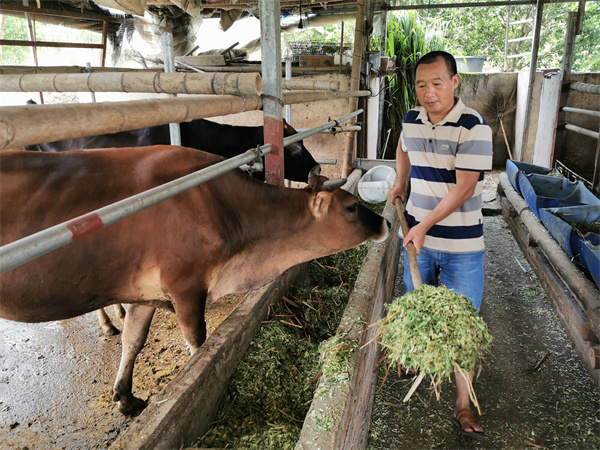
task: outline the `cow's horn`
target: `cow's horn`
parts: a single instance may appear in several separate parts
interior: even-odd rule
[[[347,180],[346,178],[339,178],[337,179],[327,180],[323,182],[322,189],[328,191],[332,191],[339,188],[345,184]]]
[[[319,164],[317,164],[310,170],[308,178],[310,179],[310,178],[319,176],[321,173],[321,165]]]

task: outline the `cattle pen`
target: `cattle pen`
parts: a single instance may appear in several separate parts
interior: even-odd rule
[[[530,210],[498,170],[486,175],[483,210],[486,245],[486,277],[482,314],[495,341],[476,387],[484,412],[480,420],[490,439],[475,444],[452,429],[452,386],[447,387],[437,403],[428,387],[421,385],[410,402],[401,401],[414,377],[404,373],[389,373],[382,362],[382,349],[374,340],[376,322],[386,314],[386,304],[402,293],[403,260],[398,218],[393,204],[378,205],[391,227],[387,242],[369,244],[348,298],[329,348],[319,357],[319,371],[309,385],[313,395],[304,417],[293,417],[281,409],[281,417],[301,429],[292,443],[265,445],[223,440],[217,445],[202,445],[202,439],[218,424],[229,386],[257,334],[278,303],[288,303],[290,290],[309,283],[309,262],[293,267],[259,290],[225,297],[207,304],[208,339],[191,358],[172,312],[162,310],[152,323],[146,347],[138,356],[133,391],[149,405],[136,417],[124,417],[115,407],[110,393],[122,345],[118,336],[101,336],[91,313],[66,321],[19,325],[0,319],[0,448],[49,448],[174,449],[211,447],[324,449],[503,448],[600,448],[600,363],[599,292],[532,217]],[[171,32],[162,32],[163,66],[144,70],[98,67],[0,67],[0,93],[48,93],[85,92],[94,98],[91,104],[1,106],[0,111],[0,152],[34,144],[171,124],[171,130],[181,123],[203,118],[264,124],[264,145],[196,173],[0,247],[0,275],[24,263],[226,172],[254,164],[263,156],[268,184],[284,185],[284,146],[312,137],[315,148],[337,166],[322,168],[325,175],[341,173],[348,180],[342,188],[358,197],[358,183],[364,172],[376,166],[395,167],[395,161],[371,157],[369,140],[383,141],[382,124],[385,78],[396,72],[378,52],[364,52],[373,27],[373,10],[416,9],[433,5],[391,5],[387,2],[330,0],[311,7],[345,13],[348,6],[357,21],[352,65],[345,65],[340,44],[339,63],[322,67],[281,67],[279,9],[298,7],[290,1],[251,0],[260,9],[262,61],[256,64],[194,65],[185,57],[174,58]],[[570,87],[584,85],[587,93],[598,94],[597,75],[573,74],[564,68],[565,85],[561,88],[556,71],[535,72],[543,6],[564,0],[522,0],[519,4],[531,4],[536,17],[529,74],[461,74],[462,96],[481,111],[492,103],[485,91],[507,97],[518,90],[519,102],[515,115],[499,111],[494,144],[494,167],[504,166],[511,144],[517,160],[562,156],[571,166],[579,153],[559,149],[555,134],[580,133],[598,141],[598,133],[582,128],[573,115],[589,109],[567,107]],[[216,5],[226,17],[242,4],[236,1],[202,2],[206,11]],[[36,8],[0,3],[0,11],[20,11],[30,24]],[[572,48],[585,3],[578,1],[578,11],[569,17]],[[290,122],[292,104],[299,133],[285,138],[283,116]],[[201,0],[170,0],[170,9],[196,8]],[[516,2],[451,3],[448,7],[487,7]],[[119,93],[119,102],[95,102],[96,94]],[[106,53],[108,22],[122,19],[104,17],[102,66]],[[285,316],[274,319],[291,329],[299,327]],[[598,195],[598,171],[595,167],[592,185]],[[573,51],[566,46],[565,64],[570,65]],[[166,98],[132,99],[135,93]],[[46,8],[37,13],[64,18]],[[599,165],[600,146],[595,149],[595,166]],[[148,5],[163,4],[169,0],[148,0]],[[226,52],[209,60],[230,58]],[[1,45],[15,45],[0,36]],[[171,132],[172,143],[178,143],[177,133]],[[29,41],[35,55],[36,39]]]

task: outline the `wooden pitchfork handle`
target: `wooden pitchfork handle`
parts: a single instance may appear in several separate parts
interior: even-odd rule
[[[411,275],[415,290],[423,284],[418,264],[416,249],[412,241],[407,244],[406,250],[407,249],[409,264]],[[409,226],[404,213],[404,207],[400,198],[397,196],[394,202],[399,220],[402,228],[403,236],[406,236],[410,230]]]

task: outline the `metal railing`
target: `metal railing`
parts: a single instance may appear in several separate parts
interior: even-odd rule
[[[248,150],[244,153],[138,194],[49,228],[0,247],[0,274],[12,269],[63,246],[71,242],[75,239],[86,235],[110,225],[192,188],[251,162],[257,158],[263,156],[271,151],[271,145],[267,144],[255,149]],[[358,110],[337,120],[333,120],[325,124],[303,132],[284,138],[284,146],[301,140],[325,129],[336,125],[360,114],[363,110]]]

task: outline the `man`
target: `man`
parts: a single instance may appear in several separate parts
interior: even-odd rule
[[[460,80],[453,56],[446,52],[434,51],[423,56],[416,65],[416,92],[419,105],[404,116],[402,135],[396,151],[397,185],[388,192],[391,200],[400,197],[403,202],[407,199],[406,183],[410,172],[411,190],[406,207],[406,216],[411,229],[404,238],[405,267],[404,278],[405,292],[414,290],[405,246],[411,241],[415,246],[423,284],[438,285],[438,276],[441,276],[441,283],[472,300],[474,306],[479,309],[483,292],[484,273],[483,266],[484,250],[481,199],[484,172],[492,169],[492,132],[484,118],[474,110],[466,107],[454,94]],[[457,398],[453,421],[460,432],[474,438],[486,437],[472,414],[466,379],[458,374],[456,380]]]

